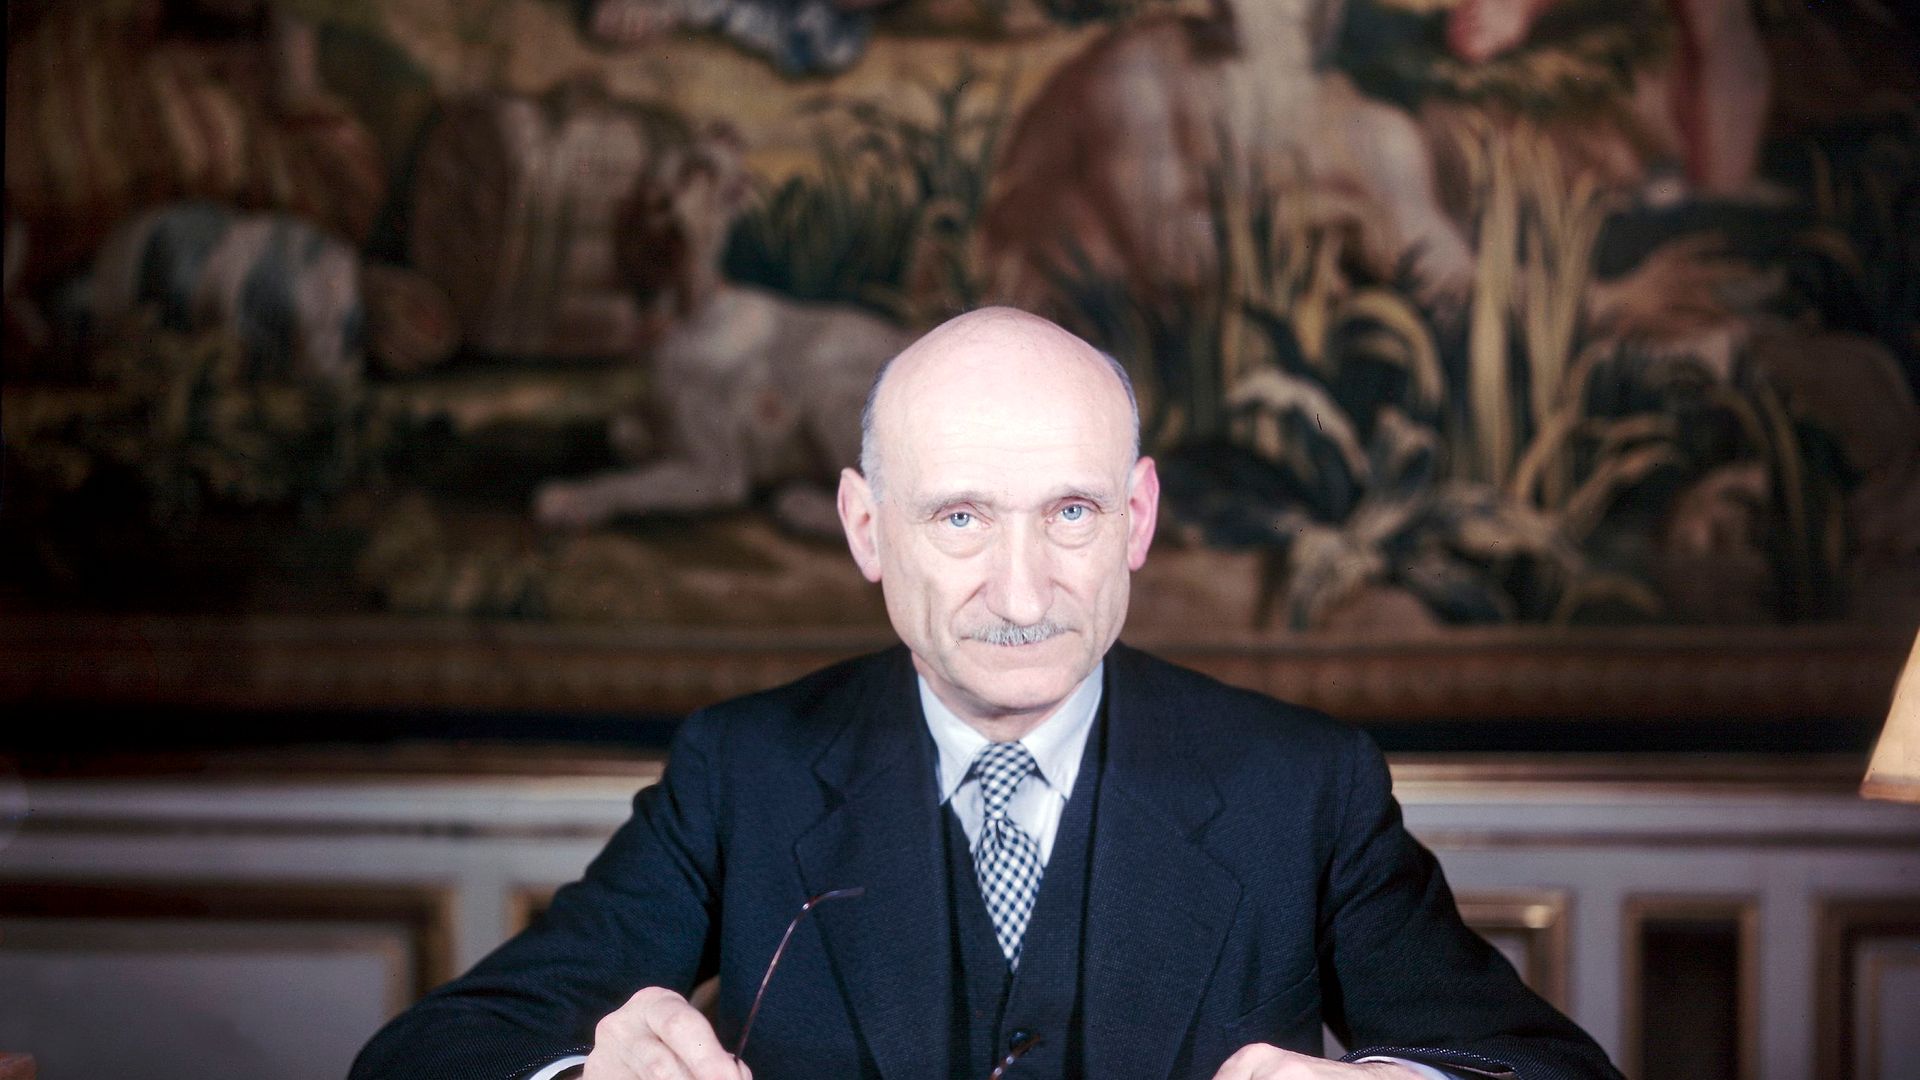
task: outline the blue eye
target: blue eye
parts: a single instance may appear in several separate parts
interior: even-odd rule
[[[953,511],[946,516],[946,523],[954,527],[964,529],[972,523],[973,515],[965,511]]]
[[[1063,508],[1060,512],[1060,519],[1069,523],[1077,523],[1085,519],[1088,509],[1085,505],[1073,504]]]

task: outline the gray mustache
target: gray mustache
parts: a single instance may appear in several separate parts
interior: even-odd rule
[[[970,639],[993,645],[1012,646],[1035,644],[1067,632],[1070,628],[1049,618],[1033,624],[1019,625],[1002,621],[971,629],[964,635]]]

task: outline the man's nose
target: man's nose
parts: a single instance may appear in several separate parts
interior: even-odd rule
[[[1039,529],[1022,523],[1008,527],[1000,538],[988,592],[989,605],[996,615],[1016,625],[1027,626],[1041,621],[1051,610],[1053,582],[1053,553]]]

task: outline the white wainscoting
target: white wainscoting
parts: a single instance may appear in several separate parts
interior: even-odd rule
[[[625,816],[632,791],[658,774],[657,763],[636,762],[604,775],[381,775],[249,768],[186,777],[0,780],[0,1049],[32,1052],[46,1078],[338,1077],[371,1031],[422,989],[467,967],[525,921],[556,885],[573,878]],[[1920,807],[1861,802],[1834,764],[1619,761],[1581,763],[1395,762],[1396,786],[1411,827],[1440,855],[1465,911],[1537,987],[1576,1017],[1632,1073],[1640,1073],[1642,993],[1661,993],[1659,956],[1641,955],[1641,933],[1705,927],[1725,944],[1737,997],[1725,1037],[1739,1048],[1738,1080],[1920,1077]]]

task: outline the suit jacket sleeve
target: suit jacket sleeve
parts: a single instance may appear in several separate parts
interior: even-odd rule
[[[1355,1051],[1348,1058],[1382,1054],[1418,1061],[1469,1075],[1515,1076],[1528,1080],[1619,1080],[1604,1054],[1584,1032],[1524,986],[1502,955],[1465,925],[1434,857],[1405,830],[1383,758],[1368,737],[1355,731],[1347,758],[1346,797],[1328,883],[1320,937],[1325,1015],[1334,1033]]]
[[[680,726],[662,781],[636,795],[633,814],[590,865],[581,880],[558,890],[546,914],[463,976],[439,988],[384,1027],[357,1057],[349,1080],[512,1080],[569,1053],[586,1052],[596,1023],[644,986],[661,985],[684,992],[713,969],[709,931],[720,871],[714,764],[723,726],[698,713]]]

